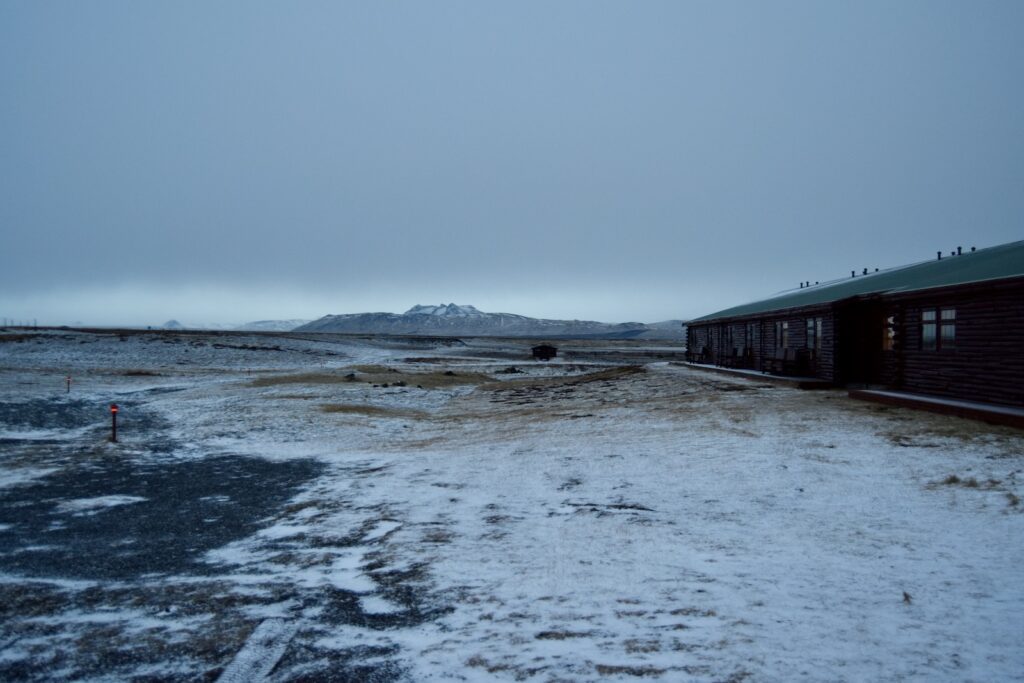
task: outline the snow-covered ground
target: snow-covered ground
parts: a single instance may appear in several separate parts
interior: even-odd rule
[[[1024,680],[1024,493],[1024,433],[985,424],[853,401],[839,391],[808,392],[662,363],[623,369],[612,363],[508,361],[515,348],[487,360],[472,348],[292,336],[96,335],[66,333],[0,344],[0,678],[201,680],[224,674],[225,680],[684,680],[705,681]],[[119,444],[108,444],[108,404],[119,403]]]

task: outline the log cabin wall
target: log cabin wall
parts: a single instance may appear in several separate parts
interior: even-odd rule
[[[773,358],[776,352],[776,322],[787,323],[787,348],[808,350],[807,320],[821,318],[821,342],[805,374],[832,381],[834,380],[836,359],[835,344],[835,316],[830,307],[815,306],[811,308],[759,315],[719,322],[693,323],[688,328],[688,343],[695,353],[707,347],[711,353],[703,360],[720,365],[731,364],[763,371],[767,366],[766,360]],[[749,347],[749,355],[743,365],[735,360],[740,351]]]
[[[708,346],[710,350],[710,356],[709,360],[717,364],[718,362],[721,340],[720,326],[716,325],[709,326],[708,335]]]
[[[820,350],[816,355],[814,375],[819,378],[834,382],[836,380],[835,373],[836,360],[835,347],[836,333],[835,316],[832,309],[809,317],[822,317],[822,328]]]
[[[893,389],[951,398],[1024,406],[1024,277],[1008,280],[935,289],[924,292],[884,296],[881,305],[885,323],[882,330],[869,332],[868,341],[881,352],[879,375],[871,381]],[[858,310],[859,303],[853,302],[842,307],[806,309],[759,315],[725,322],[692,324],[693,344],[710,347],[714,355],[709,362],[721,363],[730,332],[734,341],[747,339],[747,324],[753,327],[753,369],[763,369],[776,350],[775,322],[787,322],[789,348],[799,349],[807,347],[807,319],[820,317],[822,321],[820,348],[810,369],[812,376],[842,384],[848,380],[837,375],[839,350],[843,335],[858,331],[850,328],[864,321],[850,313]],[[923,312],[934,311],[936,349],[923,348]],[[955,310],[954,333],[952,349],[942,341],[942,309]],[[893,330],[890,348],[886,348],[884,327],[891,326]]]
[[[688,342],[688,351],[695,355],[704,353],[704,349],[711,347],[710,325],[690,325],[687,330]]]
[[[835,381],[836,352],[835,348],[836,334],[835,315],[831,308],[818,307],[793,310],[781,315],[773,315],[765,318],[759,327],[767,337],[763,346],[766,358],[771,358],[776,351],[776,341],[775,322],[787,323],[788,348],[807,351],[809,358],[806,374],[830,381]],[[815,321],[821,319],[820,341],[816,343],[808,334],[808,320]],[[813,323],[815,327],[814,335],[818,335],[817,323]]]
[[[892,367],[891,386],[902,390],[955,398],[1024,406],[1024,278],[1008,281],[951,287],[920,294],[908,294],[891,297],[890,310],[902,315],[897,334],[898,344]],[[955,330],[952,348],[941,339],[942,309],[955,309]],[[936,348],[924,348],[922,341],[924,328],[923,311],[935,311]]]

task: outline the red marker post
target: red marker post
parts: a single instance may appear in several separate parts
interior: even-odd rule
[[[112,436],[111,441],[117,443],[117,414],[119,409],[117,404],[111,404],[110,410],[112,417]]]

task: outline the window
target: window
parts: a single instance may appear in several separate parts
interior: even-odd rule
[[[814,350],[816,352],[820,352],[821,348],[822,322],[822,317],[810,318],[806,319],[806,348]]]
[[[775,345],[776,349],[784,348],[788,348],[788,343],[789,339],[788,332],[788,321],[775,321]]]
[[[956,308],[946,307],[939,309],[926,309],[922,310],[921,346],[922,350],[951,350],[956,348]]]
[[[926,309],[922,311],[921,321],[921,350],[937,350],[936,321],[936,313],[935,309]]]
[[[940,316],[941,323],[940,328],[940,338],[939,342],[940,348],[947,349],[951,349],[955,348],[956,317],[956,308],[942,308]]]
[[[883,329],[882,344],[882,350],[893,350],[894,346],[895,330],[895,316],[888,316],[886,319],[886,323]]]

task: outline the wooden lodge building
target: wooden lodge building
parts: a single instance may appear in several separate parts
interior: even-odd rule
[[[994,247],[942,255],[935,260],[881,271],[853,273],[849,279],[811,285],[688,321],[688,353],[690,361],[778,374],[819,378],[838,386],[893,390],[963,400],[1024,407],[1024,240]]]

